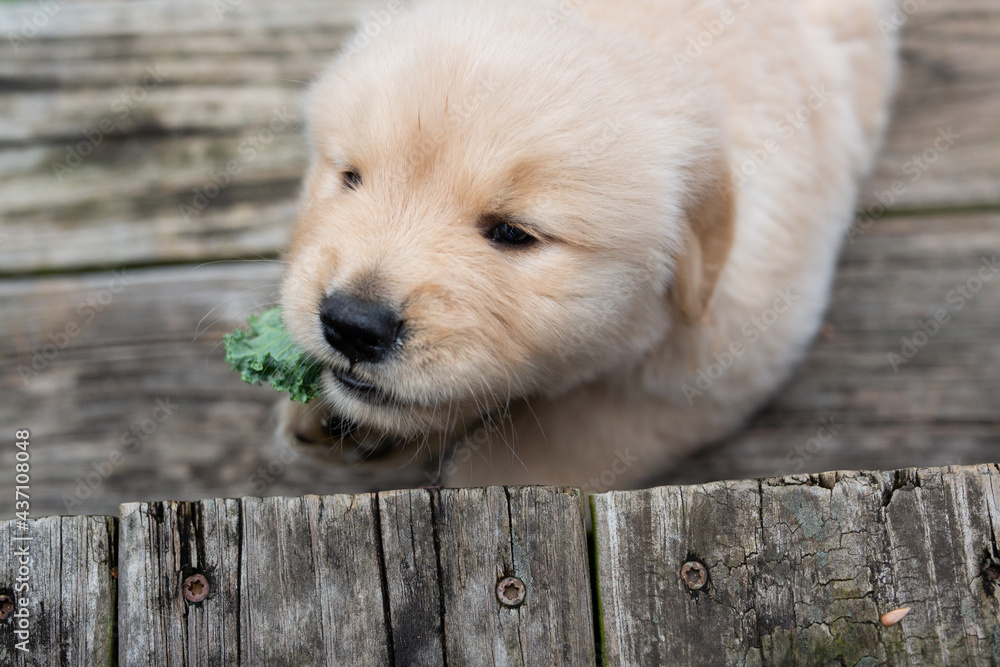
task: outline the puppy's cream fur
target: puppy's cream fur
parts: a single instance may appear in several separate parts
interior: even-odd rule
[[[368,45],[338,58],[312,90],[310,108],[314,158],[305,182],[302,214],[288,250],[283,296],[286,323],[296,340],[335,369],[348,362],[324,342],[318,317],[319,301],[331,290],[345,291],[390,304],[406,319],[402,344],[385,362],[356,364],[352,372],[392,395],[390,404],[373,403],[351,393],[327,372],[323,412],[346,418],[367,433],[399,441],[403,455],[436,454],[480,428],[489,442],[442,464],[448,486],[519,483],[584,484],[615,465],[615,487],[631,486],[695,446],[723,437],[741,424],[785,380],[815,333],[826,304],[838,248],[852,216],[858,181],[868,170],[883,129],[894,76],[894,46],[875,27],[890,8],[889,0],[668,0],[622,3],[595,0],[572,4],[536,1],[429,0],[403,12]],[[526,248],[500,248],[484,237],[490,214],[508,215],[539,240]],[[320,411],[289,409],[285,431],[309,430]],[[342,173],[360,172],[361,187],[345,188]]]

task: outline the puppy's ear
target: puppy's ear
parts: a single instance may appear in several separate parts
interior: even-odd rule
[[[714,163],[709,177],[701,180],[702,186],[693,193],[685,211],[685,243],[677,262],[674,280],[670,293],[674,304],[683,319],[689,324],[703,323],[712,296],[729,254],[735,231],[735,194],[727,161],[720,156]]]

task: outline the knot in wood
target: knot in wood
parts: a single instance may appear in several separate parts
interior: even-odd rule
[[[497,584],[496,590],[497,598],[502,605],[509,608],[515,608],[521,605],[525,598],[526,591],[524,583],[519,578],[511,576],[503,579]]]
[[[209,591],[209,585],[207,579],[201,574],[194,574],[186,578],[182,585],[182,591],[185,599],[191,603],[203,601],[208,595]]]
[[[0,620],[6,620],[14,610],[14,603],[13,598],[7,595],[0,595]]]
[[[681,580],[690,591],[696,591],[702,589],[708,581],[708,575],[706,567],[701,563],[697,561],[689,561],[683,564],[680,572]]]

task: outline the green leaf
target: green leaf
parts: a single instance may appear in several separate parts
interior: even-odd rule
[[[240,373],[244,381],[253,384],[267,383],[276,390],[289,392],[292,400],[304,403],[320,395],[320,377],[323,366],[308,356],[291,338],[284,327],[280,308],[274,308],[257,315],[251,315],[248,319],[248,329],[236,331],[223,337],[227,359],[233,370]]]

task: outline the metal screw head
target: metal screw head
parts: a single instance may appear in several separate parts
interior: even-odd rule
[[[201,574],[195,574],[186,578],[182,585],[182,590],[184,598],[191,603],[203,601],[208,595],[209,591],[209,585],[207,579]]]
[[[0,595],[0,620],[6,620],[10,614],[14,611],[14,603],[13,598],[7,595]]]
[[[690,591],[696,591],[701,589],[706,585],[708,578],[708,573],[706,567],[701,563],[697,561],[689,561],[683,564],[680,573],[681,580]]]
[[[525,585],[519,578],[511,576],[503,579],[497,584],[496,591],[497,598],[502,605],[509,608],[515,608],[521,605],[525,599],[526,591]]]

